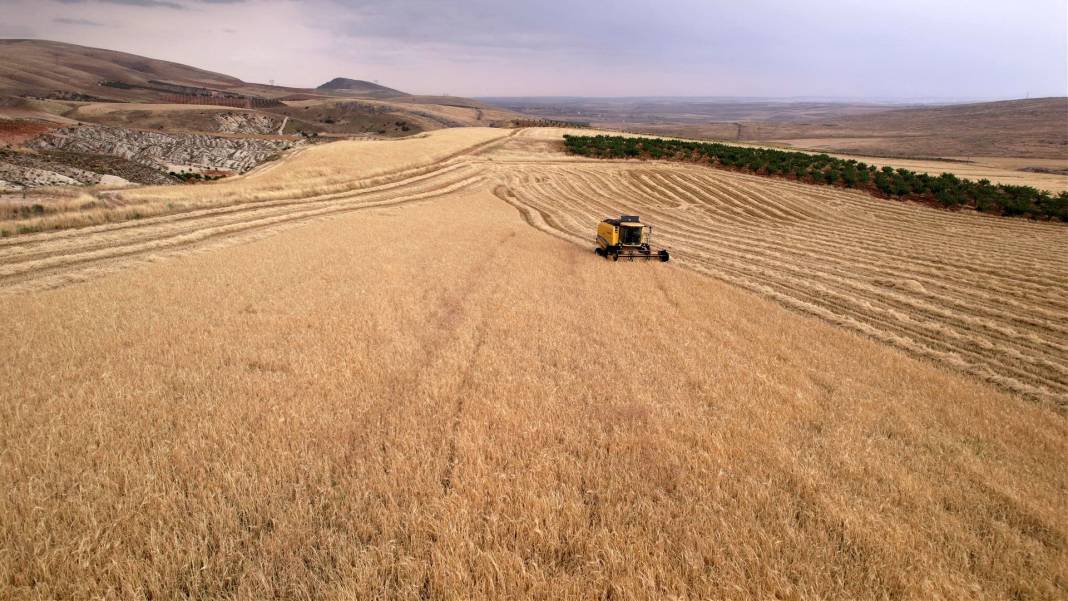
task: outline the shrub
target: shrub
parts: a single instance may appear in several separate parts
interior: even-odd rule
[[[859,178],[858,173],[854,167],[851,165],[841,173],[841,178],[844,185],[851,188],[857,185]]]

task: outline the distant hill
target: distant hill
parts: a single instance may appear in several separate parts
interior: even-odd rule
[[[330,98],[338,95],[379,99],[408,96],[402,92],[369,82],[338,78],[316,90],[249,83],[234,77],[181,64],[127,53],[46,40],[14,39],[0,39],[0,96],[33,96],[71,100],[110,100],[144,102],[173,102],[175,96],[198,96],[224,99],[219,104],[242,105],[241,99],[250,97],[270,101],[286,98]],[[253,108],[266,105],[253,103]]]
[[[909,108],[882,111],[865,115],[848,117],[837,120],[839,124],[861,127],[880,132],[897,132],[910,129],[921,129],[928,131],[963,130],[980,127],[988,131],[1019,132],[1023,130],[1046,130],[1068,127],[1068,97],[1051,97],[1047,98],[1027,99]]]
[[[104,125],[147,126],[184,130],[198,125],[203,120],[167,109],[151,109],[151,105],[208,105],[265,111],[289,117],[287,132],[321,132],[325,133],[395,135],[445,127],[480,126],[507,122],[521,115],[466,98],[414,96],[376,83],[339,77],[315,89],[286,87],[246,82],[234,77],[176,63],[127,53],[46,40],[8,39],[0,42],[0,117],[53,121],[63,118],[94,121]],[[75,105],[85,102],[124,102],[144,105],[132,114],[110,111],[80,111]]]
[[[1068,97],[1053,97],[889,110],[797,125],[742,125],[742,139],[776,139],[798,146],[844,152],[910,156],[994,156],[1068,158]]]
[[[738,102],[713,102],[700,99],[608,99],[544,98],[487,99],[497,105],[539,118],[590,122],[596,126],[660,135],[781,144],[811,150],[875,156],[932,158],[994,157],[1068,160],[1068,98],[1062,97],[904,107],[866,104],[772,101]]]
[[[256,121],[261,129],[269,125],[279,134],[370,135],[390,137],[446,127],[487,126],[511,122],[521,115],[466,98],[415,96],[367,81],[339,77],[315,89],[274,86],[246,82],[234,77],[177,63],[120,52],[46,40],[0,39],[0,120],[16,119],[52,123],[87,122],[106,126],[181,132],[214,132],[234,118],[199,110],[198,106],[222,107],[259,114],[237,118]]]
[[[377,98],[392,98],[406,96],[410,95],[403,92],[371,82],[339,77],[328,82],[318,86],[317,90],[330,92],[342,91],[356,95]]]
[[[481,101],[469,98],[450,96],[408,95],[394,99],[398,103],[411,104],[415,105],[422,104],[485,109],[500,109],[494,105]]]
[[[147,85],[154,80],[183,86],[229,90],[247,85],[237,78],[172,62],[153,59],[127,53],[44,40],[0,39],[0,54],[4,57],[0,64],[0,93],[15,95],[31,95],[46,96],[61,92],[73,95],[121,99],[148,99],[158,96],[158,92],[133,86]],[[100,82],[115,82],[131,86],[127,88],[102,86]]]

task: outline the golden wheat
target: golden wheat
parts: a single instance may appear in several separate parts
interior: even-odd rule
[[[1066,285],[1033,249],[1047,242],[1037,224],[970,217],[716,172],[656,164],[607,164],[567,159],[539,137],[525,134],[384,179],[364,178],[326,198],[247,203],[94,228],[18,237],[0,245],[4,324],[0,335],[0,598],[693,599],[1064,598],[1068,572],[1067,424],[1062,413],[833,325],[838,310],[880,332],[863,310],[914,313],[914,323],[893,331],[905,338],[936,322],[1010,345],[1002,322],[981,311],[997,298],[1031,308]],[[609,263],[590,253],[588,224],[609,213],[640,208],[680,259],[677,265]],[[944,228],[958,228],[1005,255],[976,273],[932,260],[900,260],[907,245],[950,244]],[[1034,344],[1014,346],[1030,360],[1053,351],[1059,304],[1023,324]],[[975,305],[951,319],[920,288]],[[798,314],[760,296],[794,308],[823,307],[825,320]],[[874,279],[905,282],[880,296]],[[751,285],[758,295],[696,272]]]

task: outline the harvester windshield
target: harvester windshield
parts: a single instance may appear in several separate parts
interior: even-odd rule
[[[642,231],[643,227],[639,225],[628,225],[623,225],[620,229],[620,244],[627,246],[636,246],[642,244]]]

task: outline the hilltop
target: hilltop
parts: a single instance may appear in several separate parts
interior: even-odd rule
[[[316,89],[322,91],[342,91],[363,96],[369,97],[392,98],[396,97],[409,96],[407,93],[372,82],[339,77],[317,87]]]

